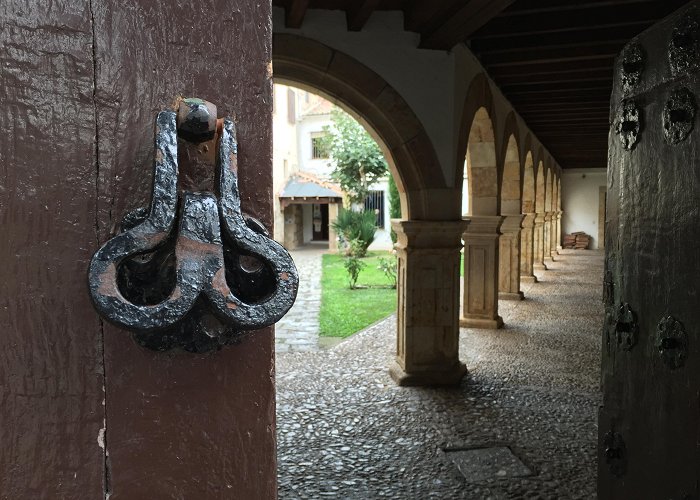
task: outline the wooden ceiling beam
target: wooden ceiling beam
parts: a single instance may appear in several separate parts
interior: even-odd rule
[[[527,77],[519,75],[496,76],[491,75],[499,87],[511,85],[542,83],[560,83],[574,82],[584,80],[598,80],[602,81],[606,80],[612,82],[613,76],[610,68],[606,68],[599,70],[559,73],[552,73],[541,75],[534,75]]]
[[[444,20],[442,24],[430,31],[421,31],[421,48],[449,50],[458,43],[463,42],[471,35],[494,18],[515,1],[513,0],[468,0],[455,12]]]
[[[583,25],[589,28],[612,28],[616,26],[622,27],[632,24],[652,24],[684,4],[688,0],[665,0],[661,5],[657,2],[642,2],[633,8],[620,7],[619,2],[608,2],[592,7],[584,3],[582,7],[576,2],[565,2],[566,7],[548,12],[511,12],[497,17],[474,34],[474,38],[483,38],[495,36],[511,36],[541,34],[580,30]]]
[[[537,50],[521,50],[499,53],[483,54],[478,57],[484,65],[488,68],[492,66],[505,66],[510,64],[537,63],[556,63],[572,61],[592,60],[602,58],[614,58],[625,44],[617,42],[608,43],[592,44],[588,46],[566,47],[553,47]]]
[[[624,43],[638,34],[645,29],[648,23],[639,23],[623,26],[596,28],[592,29],[583,25],[579,30],[533,35],[523,35],[491,39],[473,38],[470,42],[470,49],[477,54],[496,51],[510,50],[514,48],[526,48],[535,49],[554,46],[570,46],[587,45],[596,40],[618,41]]]
[[[465,0],[428,1],[424,0],[409,0],[407,7],[404,8],[404,27],[407,31],[420,32],[431,32],[435,30],[463,4]]]
[[[297,29],[301,28],[306,12],[308,9],[310,0],[291,0],[285,10],[285,26],[288,28]]]
[[[563,83],[560,81],[535,82],[525,81],[498,86],[504,94],[508,95],[532,91],[542,91],[559,90],[563,88],[570,91],[582,89],[607,89],[612,90],[612,80],[609,76],[604,78],[567,80]]]
[[[525,61],[488,67],[488,73],[495,79],[502,75],[521,75],[524,79],[534,74],[552,74],[561,72],[593,70],[596,69],[609,69],[611,75],[615,57],[612,55],[605,55],[597,57],[583,60],[565,61],[560,61],[555,63],[547,62]]]
[[[346,12],[347,26],[349,31],[361,31],[374,10],[375,10],[380,0],[356,0],[350,3],[352,4]]]

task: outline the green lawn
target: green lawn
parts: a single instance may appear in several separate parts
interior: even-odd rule
[[[392,255],[388,252],[370,252],[367,257],[361,260],[367,265],[360,273],[357,286],[368,287],[353,290],[349,289],[347,273],[343,265],[343,256],[335,254],[324,254],[322,261],[322,276],[321,281],[322,293],[320,315],[320,336],[346,337],[395,312],[397,304],[396,290],[388,287],[391,283],[387,277],[377,268],[379,257],[386,257]]]

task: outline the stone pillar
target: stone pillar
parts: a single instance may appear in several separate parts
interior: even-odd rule
[[[544,224],[545,220],[543,212],[538,212],[535,214],[534,225],[534,254],[533,269],[538,270],[548,270],[544,262]]]
[[[561,241],[562,243],[561,230],[561,220],[563,212],[561,211],[557,211],[556,214],[556,247],[557,253],[562,250]]]
[[[503,320],[498,314],[498,293],[499,231],[503,217],[499,216],[470,216],[468,226],[463,236],[464,242],[464,289],[462,317],[460,319],[460,327],[495,329],[500,328],[503,324]]]
[[[520,278],[521,282],[528,282],[533,283],[538,281],[533,272],[534,252],[534,229],[535,213],[525,213],[521,227],[521,242],[520,265]]]
[[[544,212],[543,250],[543,254],[544,262],[553,261],[552,254],[552,249],[551,245],[552,239],[552,212]]]
[[[501,235],[499,238],[499,289],[498,298],[501,300],[522,300],[524,296],[522,291],[520,291],[520,266],[521,240],[520,235],[521,225],[524,215],[506,215],[500,227]]]
[[[550,255],[553,261],[554,257],[559,255],[557,251],[557,237],[558,231],[557,233],[558,212],[554,211],[555,212],[551,212],[550,235]]]
[[[328,220],[329,228],[328,243],[329,251],[336,252],[338,249],[338,237],[337,233],[333,228],[333,224],[337,219],[341,203],[329,203],[328,208]]]
[[[284,245],[289,251],[297,248],[303,244],[303,221],[302,206],[298,204],[294,204],[287,206],[284,210]]]
[[[396,248],[398,260],[397,355],[390,368],[390,374],[398,385],[457,385],[467,370],[458,357],[459,323],[459,284],[461,237],[467,221],[430,221],[394,220],[391,225],[397,236]]]

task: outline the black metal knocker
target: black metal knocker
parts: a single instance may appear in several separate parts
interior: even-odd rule
[[[198,99],[189,99],[181,102],[179,115],[172,111],[161,111],[156,118],[154,178],[150,208],[135,211],[125,217],[120,233],[109,240],[94,254],[89,267],[89,288],[96,309],[106,319],[119,327],[132,331],[137,342],[151,349],[166,350],[177,347],[194,352],[207,352],[238,341],[245,332],[273,324],[287,312],[295,301],[298,285],[298,273],[289,253],[279,244],[270,238],[261,223],[244,216],[241,210],[237,171],[237,146],[234,122],[229,119],[217,120],[215,106]],[[214,192],[178,190],[178,134],[181,140],[197,142],[216,139],[216,171]]]

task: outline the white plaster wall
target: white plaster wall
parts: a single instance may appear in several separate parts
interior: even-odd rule
[[[599,190],[600,186],[606,186],[606,169],[563,169],[561,181],[562,189],[562,234],[578,231],[583,231],[593,238],[589,248],[598,249],[598,224]]]
[[[297,144],[297,131],[296,124],[290,124],[288,120],[288,87],[283,85],[274,85],[273,98],[275,102],[273,116],[273,191],[274,229],[273,236],[275,240],[282,243],[284,239],[284,218],[279,199],[279,195],[282,190],[289,175],[298,169]],[[285,159],[287,168],[285,172]]]
[[[312,149],[311,138],[314,133],[322,133],[325,126],[330,126],[332,122],[329,114],[323,114],[321,115],[310,115],[302,116],[297,126],[299,165],[299,170],[308,172],[322,179],[329,180],[332,170],[329,159],[312,159]]]

